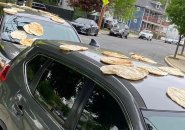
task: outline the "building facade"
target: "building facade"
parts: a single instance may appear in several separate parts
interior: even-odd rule
[[[129,24],[130,30],[139,32],[145,29],[150,30],[153,32],[159,32],[161,33],[168,28],[169,24],[170,23],[166,21],[165,12],[165,7],[161,5],[161,3],[157,1],[151,0],[137,0],[136,7],[136,13],[134,14],[135,18],[132,20],[130,20],[128,24]]]

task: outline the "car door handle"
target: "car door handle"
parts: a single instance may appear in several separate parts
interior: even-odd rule
[[[13,105],[13,111],[15,114],[15,115],[19,116],[23,116],[24,114],[23,110],[23,106],[16,103],[16,104]]]

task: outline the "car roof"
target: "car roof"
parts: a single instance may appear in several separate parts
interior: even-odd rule
[[[15,7],[20,8],[26,10],[23,12],[19,12],[16,14],[14,15],[16,16],[20,16],[29,18],[34,19],[40,20],[53,23],[57,24],[61,24],[59,23],[57,23],[51,20],[47,15],[47,13],[50,13],[45,11],[35,9],[28,7],[24,6],[20,6],[12,4],[10,5],[12,6],[8,5],[7,6],[8,7]],[[66,26],[70,26],[68,27],[72,26],[67,22],[65,22],[62,24],[60,25]],[[3,7],[1,4],[0,6],[1,6]],[[6,6],[3,6],[5,7],[6,9]],[[7,14],[6,14],[4,15],[9,15]]]
[[[140,81],[128,81],[124,79],[120,78],[116,76],[112,76],[113,77],[117,79],[117,82],[120,82],[127,88],[135,99],[138,104],[139,108],[145,108],[155,110],[160,110],[179,111],[185,111],[185,109],[184,109],[175,103],[171,100],[170,100],[166,94],[168,87],[172,87],[183,88],[185,84],[185,78],[182,78],[169,75],[167,76],[160,76],[148,75],[146,78]],[[94,64],[100,68],[101,66],[106,65],[102,63],[101,64],[100,59],[103,55],[102,56],[101,52],[107,50],[93,47],[86,44],[78,43],[63,41],[50,41],[44,40],[40,42],[44,42],[46,44],[39,44],[39,41],[36,41],[34,45],[40,46],[41,48],[43,47],[52,48],[55,50],[59,50],[59,46],[64,43],[67,44],[73,44],[78,45],[85,46],[89,48],[87,51],[81,52],[75,52],[76,55],[76,53],[80,53],[80,55],[84,55],[83,57],[85,61],[90,61]],[[134,65],[142,66],[152,66],[152,65],[136,61],[133,60]],[[83,56],[79,56],[80,60]],[[156,66],[163,66],[160,64]],[[60,50],[59,53],[61,53]],[[112,77],[111,76],[107,76],[110,77]],[[74,52],[69,52],[72,53]],[[107,77],[106,75],[105,78]]]

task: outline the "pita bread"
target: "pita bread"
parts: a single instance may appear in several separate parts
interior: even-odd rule
[[[131,58],[141,61],[153,64],[157,64],[157,62],[153,61],[155,60],[150,59],[138,54],[131,53],[132,57],[131,55]]]
[[[143,67],[138,67],[146,70],[151,74],[153,74],[159,76],[164,76],[168,75],[168,73],[157,68],[158,67],[153,67],[149,66],[151,67],[147,66],[141,66]]]
[[[64,22],[65,24],[65,20],[64,20],[57,16],[51,15],[50,18],[52,21],[63,24]]]
[[[64,44],[66,45],[60,45],[60,49],[64,51],[84,51],[89,50],[87,49],[89,48],[75,45],[68,45]]]
[[[184,108],[185,108],[185,89],[176,88],[172,87],[170,87],[169,89],[168,87],[167,94],[171,99],[172,100],[176,103]]]
[[[22,39],[21,41],[20,39],[20,44],[24,45],[25,46],[31,46],[35,40],[33,39]]]
[[[102,54],[106,56],[115,57],[117,58],[128,59],[128,57],[122,54],[116,52],[108,51],[103,51]]]
[[[14,39],[20,39],[18,40],[22,39],[26,39],[27,36],[25,32],[23,31],[17,31],[19,30],[11,32],[11,37]]]
[[[25,10],[20,8],[14,7],[13,7],[10,9],[16,10],[18,12],[24,12]]]
[[[17,10],[10,8],[4,8],[3,11],[8,14],[13,15],[17,14]]]
[[[34,22],[33,22],[28,25],[29,27],[29,31],[33,34],[37,36],[42,36],[44,34],[44,30],[41,24]]]
[[[170,67],[157,67],[160,69],[170,74],[171,75],[183,77],[185,76],[185,74],[178,69]]]
[[[104,66],[99,69],[103,72],[101,73],[108,74],[114,74],[120,77],[125,79],[134,81],[143,79],[144,78],[148,75],[148,71],[145,70],[140,68],[134,67],[129,67],[122,65],[106,65],[108,66]]]
[[[112,65],[122,65],[129,66],[133,66],[132,62],[131,61],[127,59],[123,59],[112,57],[103,57],[99,60],[101,60],[101,62]]]
[[[26,24],[23,26],[23,30],[24,29],[26,33],[31,34],[33,33],[30,32],[29,25],[30,24]]]

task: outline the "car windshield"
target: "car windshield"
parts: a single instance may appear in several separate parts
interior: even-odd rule
[[[125,24],[123,23],[117,23],[114,27],[121,29],[125,28]]]
[[[19,40],[15,39],[12,38],[10,34],[12,34],[10,33],[17,30],[21,30],[24,31],[23,27],[25,24],[29,24],[31,22],[36,22],[42,25],[44,30],[44,35],[40,36],[36,36],[27,34],[27,38],[45,39],[50,40],[63,40],[75,42],[80,42],[80,41],[76,33],[73,29],[72,27],[59,24],[53,24],[55,23],[40,20],[26,17],[20,16],[14,16],[6,15],[5,19],[5,23],[3,27],[2,34],[2,39],[14,42],[19,42]]]
[[[75,20],[75,22],[83,24],[88,24],[88,26],[91,22],[92,21],[87,19],[81,18],[79,18]]]
[[[144,118],[147,125],[148,126],[148,130],[185,130],[185,112],[181,112],[165,111],[149,111],[143,110],[142,113],[143,111]]]

